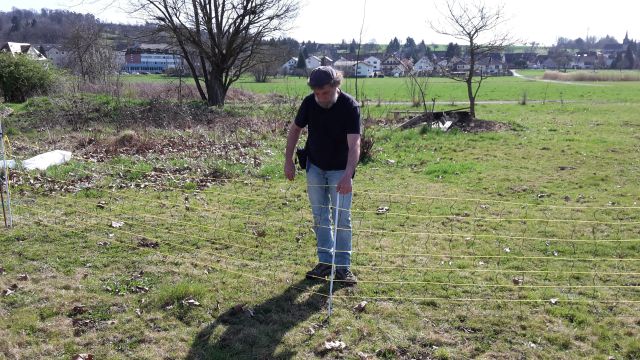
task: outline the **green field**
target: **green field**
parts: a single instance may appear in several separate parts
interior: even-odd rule
[[[478,101],[519,101],[526,92],[528,100],[565,100],[589,102],[616,102],[620,103],[636,101],[639,82],[619,83],[610,84],[604,83],[591,83],[563,84],[529,81],[513,77],[493,77],[484,81],[478,96]],[[390,78],[358,79],[359,94],[361,99],[367,99],[373,103],[380,101],[411,101],[408,78]],[[300,96],[308,92],[304,79],[289,77],[285,79],[276,79],[269,83],[263,84],[247,81],[240,81],[235,86],[241,89],[259,93],[267,93],[274,92],[296,96]],[[427,82],[427,102],[435,97],[437,101],[443,102],[456,101],[467,101],[466,88],[460,83],[454,80],[443,78],[432,78],[427,80],[423,78],[418,80]],[[355,79],[347,78],[344,82],[343,90],[355,94]],[[540,72],[527,72],[535,76]]]
[[[292,183],[283,180],[282,167],[286,122],[294,116],[295,106],[270,104],[234,104],[219,112],[141,102],[119,108],[106,98],[38,99],[14,108],[18,113],[4,121],[18,160],[52,149],[74,150],[75,160],[43,172],[15,172],[13,180],[14,229],[2,231],[0,291],[16,284],[15,293],[0,297],[0,354],[6,358],[69,358],[82,352],[113,359],[269,359],[273,358],[420,359],[499,358],[640,359],[640,186],[639,82],[576,85],[540,82],[508,77],[488,79],[478,100],[519,101],[526,90],[528,103],[480,103],[479,118],[507,123],[511,130],[479,133],[443,132],[427,128],[400,131],[387,115],[395,109],[409,109],[412,105],[375,102],[411,101],[404,79],[366,79],[358,85],[369,100],[362,111],[369,116],[366,135],[374,140],[372,159],[357,168],[354,197],[354,270],[361,281],[355,289],[336,286],[333,317],[326,322],[328,284],[304,281],[304,272],[315,264],[314,239],[302,173]],[[276,92],[294,99],[308,92],[304,80],[290,77],[262,85],[243,80],[234,86],[257,93]],[[441,109],[465,101],[463,85],[444,79],[431,79],[430,88]],[[134,140],[122,146],[123,130],[135,130]],[[326,350],[327,341],[344,341],[343,350]],[[361,301],[369,302],[361,313],[352,309]],[[542,72],[522,71],[528,77],[540,76]],[[344,89],[351,92],[353,80],[347,79]]]
[[[623,82],[592,82],[558,83],[535,81],[513,77],[492,77],[485,80],[478,95],[478,101],[521,101],[525,95],[528,101],[536,101],[610,102],[617,103],[635,102],[640,83],[635,81]],[[387,78],[359,78],[357,81],[359,100],[365,99],[371,105],[392,102],[412,102],[411,78]],[[270,94],[275,93],[291,97],[300,97],[310,93],[305,78],[291,76],[283,78],[275,78],[266,83],[256,83],[251,77],[244,77],[232,87],[260,94]],[[437,102],[455,102],[459,103],[468,101],[465,86],[459,82],[445,78],[435,77],[433,78],[417,78],[421,85],[426,85],[427,92],[426,99],[430,103],[434,97]],[[123,76],[124,83],[156,83],[177,85],[179,79],[166,77],[159,75]],[[342,87],[345,91],[354,95],[356,91],[356,78],[345,78]],[[518,72],[529,78],[538,79],[542,77],[544,70],[522,70]]]

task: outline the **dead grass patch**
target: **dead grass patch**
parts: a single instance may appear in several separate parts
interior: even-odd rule
[[[542,77],[544,80],[565,81],[585,81],[589,82],[610,81],[640,81],[640,72],[624,71],[619,72],[609,71],[600,72],[590,71],[578,71],[565,73],[557,71],[545,71]]]
[[[104,145],[104,152],[108,155],[115,155],[123,153],[132,153],[136,154],[145,153],[152,149],[156,148],[158,146],[158,142],[151,139],[152,138],[140,136],[135,130],[125,130],[107,140]],[[88,142],[89,146],[94,142]]]

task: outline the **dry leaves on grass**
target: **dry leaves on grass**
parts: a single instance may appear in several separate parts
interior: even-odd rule
[[[77,354],[72,356],[71,360],[93,360],[94,358],[93,354],[88,353],[85,353],[81,354]]]
[[[71,310],[69,314],[70,317],[74,317],[85,313],[88,311],[87,307],[84,305],[75,305]]]
[[[131,288],[131,292],[134,293],[145,293],[149,292],[150,289],[149,288],[144,286],[136,285]]]
[[[13,294],[17,291],[18,287],[17,284],[12,284],[9,288],[2,290],[2,296],[8,296]]]
[[[376,358],[372,355],[367,354],[363,352],[358,352],[357,354],[360,360],[372,360]]]
[[[388,212],[389,211],[389,207],[383,206],[379,206],[376,211],[376,214],[384,214]]]
[[[341,351],[345,349],[346,349],[346,344],[342,341],[334,340],[336,341],[326,341],[323,343],[320,353],[325,353],[335,351]]]
[[[140,237],[138,240],[138,246],[140,247],[153,248],[157,248],[160,246],[159,242],[147,239],[148,238]]]
[[[367,304],[367,301],[361,301],[361,302],[357,304],[357,305],[353,307],[353,311],[358,313],[363,312],[364,312]]]
[[[86,332],[96,327],[96,324],[94,320],[88,319],[79,319],[76,318],[72,319],[72,326],[74,330],[74,332],[73,330],[75,336],[80,336]]]
[[[202,305],[198,302],[198,301],[191,297],[190,297],[183,300],[182,301],[183,304],[188,306],[195,307]]]
[[[305,329],[304,333],[308,335],[312,335],[316,333],[316,330],[322,327],[322,324],[317,323],[313,323],[306,329]]]
[[[111,223],[111,227],[116,228],[120,228],[126,223],[117,221],[112,221]]]

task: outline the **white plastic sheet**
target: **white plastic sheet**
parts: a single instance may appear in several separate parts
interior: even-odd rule
[[[50,166],[62,164],[70,160],[72,156],[72,153],[68,151],[59,150],[56,150],[41,154],[26,160],[22,162],[23,167],[27,170],[35,170],[33,169],[45,170]]]

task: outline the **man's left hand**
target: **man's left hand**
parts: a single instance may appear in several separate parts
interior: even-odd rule
[[[352,178],[349,176],[343,176],[341,180],[338,182],[337,187],[336,189],[339,194],[344,194],[342,195],[348,194],[352,192]]]

